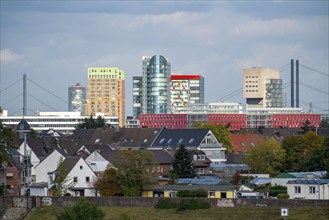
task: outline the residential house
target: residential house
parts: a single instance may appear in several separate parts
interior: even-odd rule
[[[34,167],[36,175],[35,176],[35,181],[36,183],[41,182],[49,182],[49,177],[48,172],[50,172],[56,170],[58,166],[61,159],[61,157],[63,161],[67,155],[63,152],[59,150],[56,149],[51,153],[43,160],[37,165]]]
[[[289,180],[287,183],[288,187],[287,188],[287,193],[289,194],[289,198],[292,199],[304,199],[325,200],[329,200],[329,179],[296,179],[294,180]]]
[[[202,175],[208,173],[212,173],[210,166],[211,162],[203,151],[197,150],[192,150],[191,152],[193,160],[193,164],[194,170],[196,175]]]
[[[176,197],[176,193],[181,190],[196,190],[201,188],[207,191],[208,193],[208,198],[236,198],[236,192],[237,186],[235,185],[157,185],[155,186],[151,186],[147,188],[142,192],[142,196],[145,197]]]
[[[82,157],[75,157],[67,156],[63,162],[64,171],[66,177],[64,183],[67,188],[68,186],[68,193],[74,196],[95,196],[96,191],[94,190],[93,183],[97,177],[95,173],[85,161]],[[53,188],[55,179],[59,174],[59,169],[49,173],[51,182],[49,188]]]
[[[101,172],[105,171],[108,167],[113,167],[114,169],[114,165],[111,164],[108,160],[110,156],[108,155],[116,154],[117,152],[112,150],[109,148],[110,149],[102,150],[94,150],[85,160],[86,162],[90,167],[96,174],[97,175]],[[107,146],[106,144],[105,146]]]
[[[166,149],[178,149],[179,145],[184,145],[187,150],[198,150],[203,151],[208,158],[212,163],[218,164],[226,162],[225,149],[218,141],[210,129],[169,129],[163,128],[159,133],[159,134],[152,144],[149,149],[159,150]]]
[[[172,171],[172,165],[171,165],[174,158],[174,155],[169,152],[166,150],[147,150],[147,152],[151,152],[152,154],[152,158],[154,162],[156,165],[157,166],[153,167],[152,172],[155,173],[156,176],[161,177],[169,177],[170,171],[171,169]]]
[[[22,195],[23,184],[24,184],[23,180],[23,176],[24,166],[20,158],[21,156],[17,150],[13,148],[7,148],[8,150],[8,159],[7,161],[3,161],[0,165],[0,172],[1,180],[0,184],[5,186],[6,192],[5,190],[5,195],[13,195],[15,196]]]

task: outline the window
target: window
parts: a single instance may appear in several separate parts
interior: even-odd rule
[[[309,189],[309,194],[315,194],[316,190],[315,192],[315,186],[310,186]]]
[[[301,192],[301,187],[299,186],[295,186],[294,189],[295,189],[294,192],[296,194],[300,194]]]
[[[86,182],[90,182],[90,177],[86,177]]]
[[[76,182],[74,183],[78,182],[78,177],[74,177],[73,180],[73,182]]]
[[[80,166],[80,170],[84,169],[83,168],[83,166]]]
[[[209,197],[214,197],[215,195],[215,191],[209,191]]]

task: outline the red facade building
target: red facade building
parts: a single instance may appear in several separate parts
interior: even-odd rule
[[[193,123],[193,121],[188,121],[188,114],[141,114],[139,117],[139,121],[140,127],[157,128],[161,128],[165,126],[170,129],[189,128]],[[268,118],[265,127],[278,128],[282,127],[291,128],[300,128],[305,122],[307,120],[309,121],[311,126],[319,127],[321,120],[321,114],[304,114],[274,114]],[[205,118],[205,123],[221,123],[224,125],[230,124],[230,130],[238,130],[242,129],[247,128],[247,114],[207,114]],[[249,123],[251,124],[257,124],[256,123]]]
[[[245,128],[246,128],[246,121],[247,119],[246,114],[208,114],[208,123],[212,123],[210,124],[217,123],[221,123],[224,125],[230,124],[230,130],[239,130]]]
[[[166,127],[170,129],[172,129],[187,128],[188,126],[187,114],[142,114],[139,116],[139,120],[140,126],[138,127],[158,128]]]
[[[272,121],[273,123],[272,127],[275,128],[283,127],[292,128],[298,128],[302,126],[307,120],[310,122],[310,126],[312,126],[319,127],[319,126],[321,122],[321,114],[273,114],[272,117]]]

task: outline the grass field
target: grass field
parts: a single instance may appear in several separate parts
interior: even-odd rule
[[[166,209],[143,208],[139,207],[102,207],[106,214],[104,219],[109,220],[183,220],[209,220],[218,219],[222,220],[251,219],[255,220],[260,219],[264,220],[283,219],[280,208],[259,207],[255,208],[216,208],[188,211],[177,211],[174,209],[164,210]],[[329,220],[329,207],[327,208],[290,208],[287,220]],[[35,208],[30,212],[26,219],[29,220],[55,220],[57,214],[64,208],[51,206],[52,207]]]

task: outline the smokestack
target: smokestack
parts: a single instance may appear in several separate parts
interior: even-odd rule
[[[296,60],[296,107],[299,108],[299,60]]]
[[[295,60],[291,59],[291,107],[294,108],[294,61]]]

